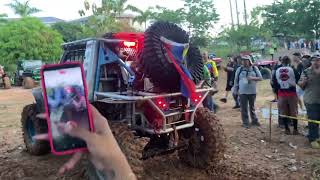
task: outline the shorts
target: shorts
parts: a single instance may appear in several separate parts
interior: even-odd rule
[[[303,97],[304,95],[304,91],[300,86],[296,86],[296,92],[298,97]]]

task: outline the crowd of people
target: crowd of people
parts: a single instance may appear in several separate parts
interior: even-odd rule
[[[320,40],[318,39],[314,40],[310,40],[300,39],[299,40],[291,41],[287,41],[285,45],[285,46],[288,50],[293,49],[307,49],[312,51],[312,52],[320,50]]]
[[[303,55],[297,52],[290,55],[278,58],[278,64],[274,66],[272,72],[271,85],[272,89],[275,94],[275,98],[273,102],[277,103],[279,112],[278,122],[280,128],[284,128],[284,133],[288,135],[299,135],[298,122],[297,118],[299,108],[303,111],[307,112],[308,119],[320,122],[320,54],[316,53],[312,55],[307,54]],[[219,100],[223,103],[227,103],[229,95],[232,94],[234,102],[234,109],[240,109],[241,113],[242,125],[245,128],[249,128],[252,126],[260,126],[255,109],[255,105],[257,90],[257,82],[263,80],[259,68],[252,63],[250,56],[229,56],[228,64],[221,68],[227,73],[226,92],[224,97]],[[211,86],[216,83],[219,75],[215,63],[209,59],[205,51],[203,54],[205,65],[205,76]],[[319,129],[319,124],[313,121],[308,123],[308,130],[309,128],[308,138],[313,148],[320,148]],[[208,96],[204,102],[204,106],[216,113],[217,106],[212,96]],[[294,128],[291,130],[291,125]]]

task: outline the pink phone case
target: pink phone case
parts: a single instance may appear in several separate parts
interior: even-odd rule
[[[52,153],[56,155],[63,155],[72,154],[76,152],[87,152],[87,148],[81,148],[73,149],[61,152],[57,152],[54,148],[52,135],[50,119],[49,112],[48,100],[47,100],[45,84],[44,79],[44,73],[45,69],[51,67],[49,68],[55,67],[59,68],[60,67],[63,65],[64,66],[69,64],[72,65],[79,65],[79,66],[81,69],[83,83],[84,87],[86,103],[88,111],[89,121],[90,131],[94,133],[94,129],[91,111],[88,100],[88,93],[85,76],[84,73],[83,65],[81,63],[75,62],[66,62],[68,63],[59,64],[45,65],[41,67],[41,73],[40,71],[41,77],[41,82],[43,92],[44,102],[45,104],[46,118],[48,126],[48,132],[51,150]]]

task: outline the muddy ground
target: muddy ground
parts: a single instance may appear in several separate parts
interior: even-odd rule
[[[295,136],[286,136],[281,129],[277,128],[276,119],[273,123],[272,128],[272,141],[268,142],[269,132],[268,122],[260,117],[262,126],[258,128],[243,129],[241,126],[240,114],[239,110],[232,110],[233,103],[230,96],[228,103],[224,104],[218,102],[220,109],[217,115],[221,120],[224,127],[227,138],[227,151],[225,154],[225,159],[219,164],[206,170],[193,169],[181,163],[176,154],[166,156],[156,157],[145,161],[146,170],[144,179],[234,179],[294,179],[298,180],[307,179],[320,179],[320,151],[311,149],[306,139],[303,135]],[[66,161],[68,157],[56,157],[52,155],[47,155],[39,157],[30,156],[26,153],[22,138],[20,126],[20,114],[24,106],[33,102],[31,91],[19,88],[15,88],[8,90],[0,90],[0,180],[23,179],[86,179],[83,167],[85,160],[80,163],[77,168],[64,176],[60,177],[56,175],[58,168]],[[259,84],[259,91],[257,104],[257,109],[266,106],[266,101],[273,98],[268,81],[264,81]],[[221,90],[215,99],[219,99],[224,94],[223,90],[225,85],[222,79],[220,82]],[[305,133],[304,124],[300,122],[300,131]]]

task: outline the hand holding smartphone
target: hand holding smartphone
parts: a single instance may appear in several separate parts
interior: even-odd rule
[[[91,115],[89,109],[89,105],[87,95],[87,91],[83,68],[80,63],[68,63],[64,64],[43,66],[41,70],[43,94],[45,102],[50,144],[52,153],[58,155],[63,155],[81,151],[86,151],[86,142],[78,138],[72,137],[64,133],[64,127],[68,125],[77,126],[93,132],[93,127]]]

